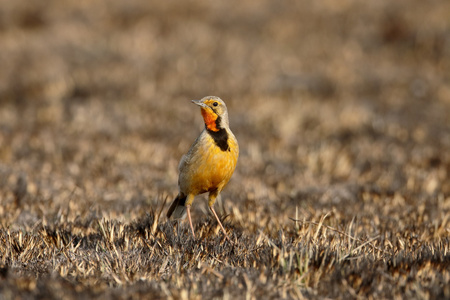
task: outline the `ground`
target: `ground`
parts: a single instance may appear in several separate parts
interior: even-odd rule
[[[32,3],[21,0],[2,2],[0,24],[0,299],[128,299],[153,298],[193,299],[366,298],[427,299],[450,298],[450,1],[444,1],[277,1],[104,1],[54,0]],[[207,208],[206,196],[197,197],[192,207],[197,239],[192,238],[187,223],[176,225],[166,220],[165,212],[177,192],[177,163],[203,128],[200,110],[189,101],[208,95],[217,95],[227,102],[231,127],[239,142],[241,151],[237,169],[216,207],[234,244],[227,241]]]

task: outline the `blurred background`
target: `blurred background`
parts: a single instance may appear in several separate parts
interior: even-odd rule
[[[203,128],[200,112],[189,100],[211,95],[220,96],[228,105],[231,127],[240,142],[241,154],[235,176],[224,191],[222,209],[233,213],[235,222],[245,226],[246,212],[253,210],[260,216],[281,216],[279,223],[291,222],[286,218],[297,205],[302,216],[307,218],[315,211],[335,209],[343,214],[365,213],[364,195],[388,195],[388,202],[400,195],[399,209],[425,204],[432,217],[449,210],[450,174],[450,2],[445,0],[423,1],[332,1],[328,0],[308,1],[114,1],[33,1],[2,1],[0,15],[0,221],[5,226],[32,226],[37,222],[74,221],[85,222],[94,216],[131,220],[159,207],[166,196],[171,200],[177,192],[178,161]],[[206,202],[197,200],[194,213],[199,217],[206,211]],[[380,201],[380,213],[386,202]]]

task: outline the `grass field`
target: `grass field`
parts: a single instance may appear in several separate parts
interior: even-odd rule
[[[0,299],[210,299],[217,298],[230,299],[441,299],[450,297],[450,1],[423,1],[249,1],[104,1],[54,0],[32,3],[19,0],[1,2],[0,20]],[[228,243],[208,209],[205,195],[197,197],[192,209],[197,239],[193,240],[186,222],[177,227],[164,217],[169,204],[177,193],[177,165],[204,125],[198,108],[189,101],[208,95],[220,96],[228,105],[231,127],[240,144],[241,153],[235,173],[216,207],[234,244]]]

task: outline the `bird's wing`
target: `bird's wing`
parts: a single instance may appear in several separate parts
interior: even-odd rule
[[[204,130],[195,141],[190,148],[187,154],[183,155],[181,159],[178,167],[179,171],[179,180],[188,171],[193,160],[195,160],[196,153],[199,147],[200,139],[201,141],[203,134],[204,136]]]

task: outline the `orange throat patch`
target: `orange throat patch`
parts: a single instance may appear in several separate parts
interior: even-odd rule
[[[201,108],[201,113],[203,117],[205,124],[207,128],[208,129],[215,132],[219,131],[219,129],[217,127],[216,121],[218,117],[214,112],[210,109]]]

